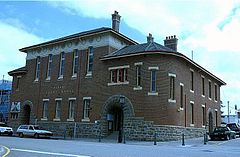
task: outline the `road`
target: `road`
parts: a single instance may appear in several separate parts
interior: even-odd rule
[[[10,149],[10,153],[6,157],[147,157],[145,156],[157,157],[161,156],[168,157],[186,157],[184,156],[199,157],[203,156],[206,157],[211,157],[216,156],[221,157],[236,156],[240,156],[240,138],[232,140],[226,141],[210,141],[207,145],[203,145],[202,139],[190,140],[186,140],[186,145],[182,146],[180,141],[176,142],[158,142],[157,146],[150,142],[128,142],[124,144],[105,142],[100,143],[96,141],[76,140],[63,140],[45,139],[23,138],[14,137],[0,136],[0,154],[2,155],[7,153],[7,149],[5,147]],[[4,148],[1,146],[5,146]]]

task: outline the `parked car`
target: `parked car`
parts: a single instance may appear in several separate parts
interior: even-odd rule
[[[236,132],[237,133],[235,134],[240,136],[240,125],[237,123],[230,123],[226,125],[228,127],[232,130]]]
[[[216,127],[212,133],[210,133],[210,136],[211,140],[222,139],[228,140],[231,139],[235,139],[236,137],[236,132],[231,130],[229,127],[225,127],[221,126],[222,127]]]
[[[13,129],[4,123],[2,122],[0,122],[0,135],[5,134],[11,136],[12,136],[13,133]]]
[[[39,126],[35,125],[20,125],[18,129],[17,128],[17,133],[19,136],[20,137],[29,136],[37,138],[42,137],[49,137],[53,135],[53,133],[51,131],[43,130],[40,129]]]

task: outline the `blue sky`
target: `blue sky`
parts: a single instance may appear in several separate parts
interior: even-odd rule
[[[152,33],[156,42],[162,44],[165,37],[171,35],[177,35],[179,40],[178,51],[191,58],[191,51],[194,51],[194,61],[227,82],[227,86],[223,87],[221,94],[223,105],[230,101],[232,113],[236,103],[240,109],[240,102],[239,98],[240,90],[240,61],[239,63],[240,53],[239,39],[240,31],[240,1],[236,0],[194,0],[169,0],[167,1],[161,0],[92,0],[74,0],[70,1],[0,1],[0,49],[0,77],[4,74],[6,79],[12,79],[6,72],[25,65],[25,60],[26,54],[20,52],[17,50],[23,47],[75,33],[100,27],[111,27],[111,15],[116,9],[122,17],[121,19],[120,32],[133,39],[141,43],[145,42],[148,33]]]

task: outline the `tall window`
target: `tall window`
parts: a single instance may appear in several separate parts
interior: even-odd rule
[[[211,85],[211,81],[209,81],[209,98],[213,98],[212,97],[211,93],[212,95],[211,87],[212,89]]]
[[[141,65],[137,65],[136,68],[136,83],[137,87],[141,87]]]
[[[180,107],[183,108],[183,102],[184,96],[183,89],[184,85],[182,84],[180,84]]]
[[[43,100],[43,113],[42,117],[45,119],[49,118],[48,117],[48,108],[49,100]]]
[[[192,102],[190,102],[191,112],[191,124],[194,124],[194,103]]]
[[[151,71],[151,86],[150,91],[153,93],[157,91],[156,88],[156,71],[157,70],[153,69]]]
[[[91,98],[84,98],[83,101],[83,119],[89,119],[90,113],[90,104]]]
[[[21,76],[17,76],[16,89],[17,90],[19,90],[19,85]]]
[[[38,56],[36,60],[36,66],[35,77],[35,81],[38,81],[40,76],[40,57]]]
[[[61,99],[56,99],[55,113],[55,117],[56,119],[60,119],[61,115]]]
[[[206,124],[206,118],[205,105],[202,105],[202,126],[205,126]]]
[[[79,54],[78,50],[75,49],[73,53],[73,64],[72,62],[73,70],[72,68],[73,72],[72,76],[75,77],[77,76],[78,69],[79,63]]]
[[[191,78],[190,83],[191,91],[194,91],[194,72],[195,71],[191,70]]]
[[[218,87],[215,83],[214,89],[215,87],[215,96],[214,94],[215,98],[215,101],[219,100],[218,99]]]
[[[62,79],[63,77],[64,72],[65,60],[65,54],[63,51],[60,56],[60,64],[59,75],[59,79]]]
[[[69,105],[68,118],[70,119],[74,119],[75,106],[76,100],[74,99],[69,99]]]
[[[202,77],[202,94],[204,97],[205,93],[205,79],[206,78]]]
[[[93,47],[89,47],[88,50],[88,55],[87,70],[87,75],[92,75],[93,65]]]
[[[51,79],[52,67],[52,54],[49,54],[48,59],[47,73],[47,78],[45,79],[50,80]]]
[[[168,91],[170,91],[169,95],[169,99],[171,100],[175,100],[175,79],[176,75],[174,74],[169,74],[170,80],[170,90]]]

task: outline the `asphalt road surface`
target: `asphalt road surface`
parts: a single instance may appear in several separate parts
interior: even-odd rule
[[[5,157],[144,157],[148,156],[155,157],[184,157],[188,156],[195,157],[212,157],[216,156],[221,157],[225,157],[240,156],[240,138],[235,139],[227,141],[211,141],[206,145],[204,145],[202,139],[186,140],[186,145],[184,146],[181,145],[181,141],[173,142],[158,142],[156,146],[151,142],[129,142],[128,140],[126,144],[122,144],[110,142],[103,142],[99,143],[97,140],[87,141],[86,139],[74,140],[65,140],[45,139],[23,138],[14,137],[0,136],[0,156]]]

